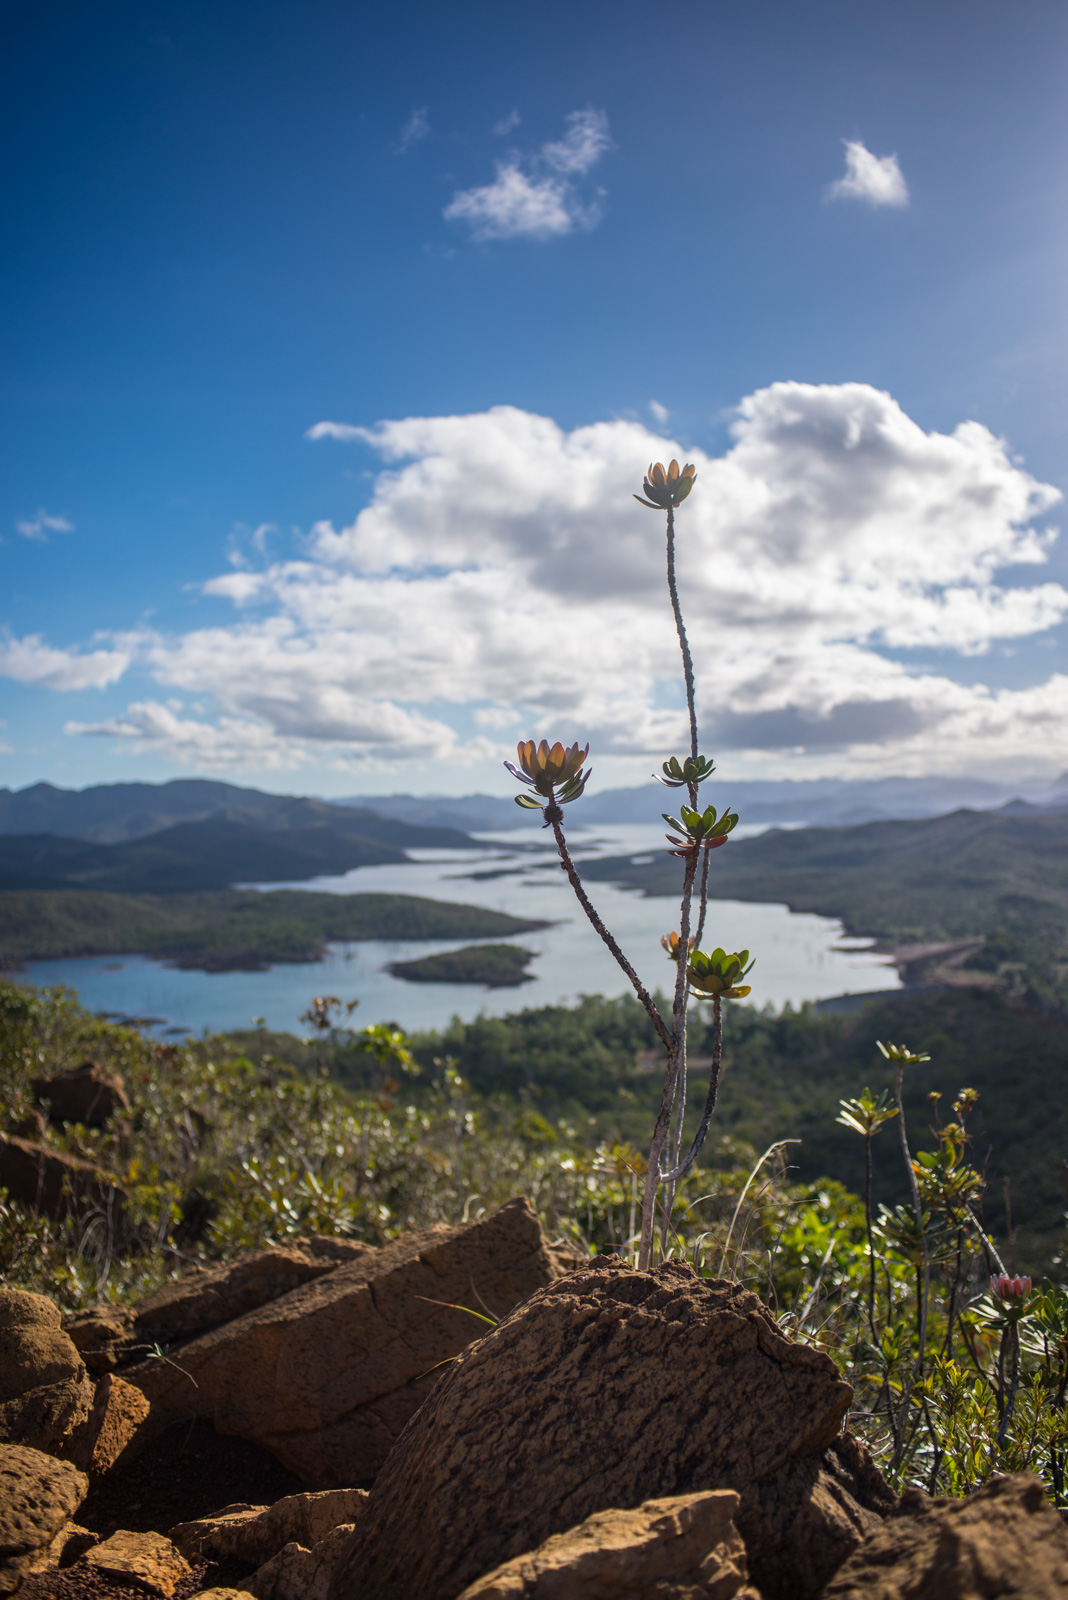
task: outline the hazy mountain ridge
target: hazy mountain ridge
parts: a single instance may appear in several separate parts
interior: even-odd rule
[[[993,810],[1018,800],[1044,808],[1068,806],[1068,777],[1066,773],[1054,784],[1012,784],[972,778],[887,778],[875,780],[749,780],[732,783],[717,776],[701,792],[719,806],[739,810],[745,823],[797,823],[818,826],[841,826],[871,821],[933,817],[961,808]],[[334,803],[377,807],[394,818],[417,823],[436,822],[474,831],[494,831],[522,825],[523,816],[511,799],[479,794],[458,797],[397,795],[355,798]],[[674,794],[653,781],[640,786],[604,790],[588,789],[581,802],[570,807],[570,826],[658,822],[663,809],[671,809]]]
[[[108,786],[106,792],[84,791],[86,802],[79,817],[75,791],[51,791],[42,797],[0,796],[22,806],[7,806],[9,820],[28,824],[40,809],[65,823],[68,830],[79,826],[112,833],[165,817],[168,801],[180,809],[221,800],[220,808],[208,817],[172,822],[112,843],[67,832],[18,830],[0,834],[0,888],[7,890],[87,889],[132,893],[172,893],[226,888],[236,883],[300,881],[325,874],[336,875],[360,866],[408,861],[405,847],[465,849],[474,846],[468,835],[453,829],[412,825],[365,809],[340,807],[309,799],[270,796],[219,785],[195,785],[193,794],[171,785],[162,786],[150,810],[142,804],[144,786]],[[248,798],[239,806],[231,802],[234,794]]]
[[[481,794],[461,796],[359,796],[330,801],[296,795],[281,795],[207,779],[175,779],[161,784],[126,782],[67,790],[42,782],[17,791],[0,787],[0,836],[50,835],[114,845],[149,837],[179,825],[221,820],[275,832],[329,826],[351,833],[356,813],[363,836],[396,846],[469,848],[469,831],[496,831],[522,825],[523,817],[511,798]],[[930,817],[961,808],[990,810],[1018,801],[1042,807],[1068,807],[1068,773],[1052,785],[1005,783],[970,777],[886,778],[874,780],[750,780],[733,783],[716,776],[707,793],[714,802],[740,810],[746,823],[793,823],[842,826],[873,820]],[[571,812],[572,826],[658,822],[661,810],[670,807],[672,794],[651,781],[635,787],[589,791]]]

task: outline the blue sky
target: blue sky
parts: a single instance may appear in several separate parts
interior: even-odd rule
[[[682,452],[700,467],[680,557],[710,747],[724,772],[765,776],[940,771],[1043,777],[1068,766],[1063,648],[1065,442],[1068,11],[1059,3],[820,4],[617,3],[359,7],[328,3],[48,5],[15,19],[5,89],[2,399],[4,414],[1,782],[70,784],[201,772],[321,794],[508,787],[499,759],[521,734],[589,738],[606,779],[633,782],[680,743],[678,674],[661,594],[657,520],[627,498],[651,456]]]

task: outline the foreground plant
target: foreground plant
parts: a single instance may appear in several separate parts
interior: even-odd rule
[[[673,460],[666,469],[660,462],[650,466],[643,482],[643,494],[634,496],[643,505],[666,512],[666,561],[668,592],[681,653],[690,736],[689,755],[665,759],[657,779],[667,787],[686,790],[688,804],[680,805],[678,818],[667,812],[669,853],[685,863],[677,930],[663,940],[675,968],[670,1020],[665,1017],[590,901],[569,850],[563,828],[565,805],[581,797],[591,774],[585,766],[590,745],[520,741],[516,761],[504,765],[530,791],[514,797],[522,808],[540,810],[556,841],[561,864],[583,911],[627,978],[649,1016],[665,1051],[663,1087],[645,1172],[638,1265],[648,1268],[652,1259],[657,1201],[662,1201],[664,1243],[678,1183],[689,1172],[706,1139],[717,1098],[722,1059],[722,1001],[749,995],[750,987],[739,982],[752,965],[748,951],[729,955],[717,947],[710,955],[700,949],[706,918],[710,853],[725,844],[738,821],[737,813],[698,804],[698,788],[715,770],[714,762],[700,753],[693,662],[678,594],[675,561],[675,511],[692,491],[696,469]],[[687,1098],[686,1025],[689,998],[712,999],[714,1038],[705,1104],[695,1135],[684,1154],[682,1148]],[[696,928],[691,938],[695,892],[697,896]]]

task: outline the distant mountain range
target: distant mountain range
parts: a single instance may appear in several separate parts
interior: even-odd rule
[[[0,790],[0,890],[92,889],[123,893],[160,894],[224,888],[236,883],[301,881],[366,865],[405,861],[410,848],[474,849],[471,833],[518,826],[522,819],[512,800],[484,795],[456,797],[398,795],[336,802],[273,794],[209,780],[183,779],[160,784],[122,783],[68,791],[43,782],[20,791]],[[1009,785],[964,778],[715,783],[716,801],[737,807],[745,822],[843,827],[871,821],[921,819],[958,809],[1026,811],[1068,809],[1067,774],[1053,786],[1023,795]],[[676,797],[651,782],[640,787],[587,794],[571,812],[572,826],[655,821]]]
[[[1051,785],[1013,785],[972,778],[889,778],[874,780],[730,781],[713,779],[716,804],[726,803],[739,811],[745,823],[842,826],[877,820],[904,820],[942,815],[962,807],[990,811],[1018,801],[1025,807],[1068,808],[1068,772]],[[432,822],[472,831],[498,830],[520,825],[522,815],[511,800],[477,794],[462,797],[393,795],[386,797],[363,797],[334,803],[371,806],[396,819],[423,824]],[[570,811],[570,826],[657,822],[663,809],[671,809],[672,795],[653,781],[637,787],[588,792]]]
[[[68,792],[43,783],[19,792],[0,791],[0,890],[88,889],[137,894],[163,894],[225,888],[235,883],[300,881],[321,875],[339,874],[359,866],[406,861],[406,848],[474,848],[470,835],[450,827],[409,823],[363,808],[333,805],[317,800],[273,795],[200,780],[178,780],[164,785],[120,784]]]
[[[0,788],[0,835],[47,834],[111,844],[147,837],[180,823],[226,821],[274,832],[332,826],[348,833],[363,832],[367,837],[402,848],[404,844],[466,848],[472,841],[449,825],[427,824],[420,839],[413,838],[407,819],[393,820],[363,801],[330,802],[296,796],[277,795],[209,780],[179,779],[160,784],[118,783],[70,791],[42,782],[18,791]]]

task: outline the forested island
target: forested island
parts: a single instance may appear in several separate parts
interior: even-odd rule
[[[270,891],[228,890],[183,894],[134,896],[83,890],[0,892],[0,963],[11,969],[29,960],[92,955],[142,953],[188,968],[207,970],[260,970],[276,962],[312,962],[321,959],[328,943],[368,940],[492,939],[538,930],[549,924],[482,908],[398,894],[371,893],[347,895],[291,889]]]

